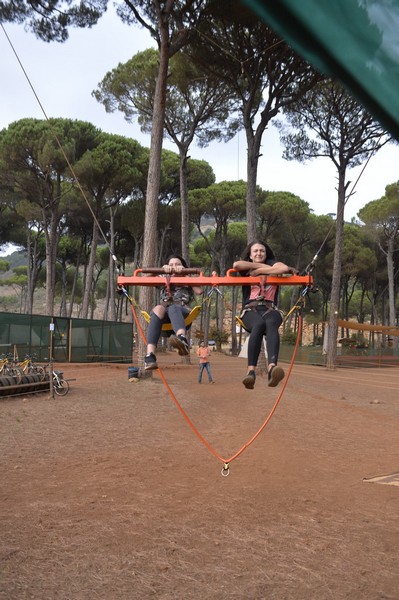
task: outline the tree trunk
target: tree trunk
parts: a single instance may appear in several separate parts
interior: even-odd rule
[[[48,224],[45,228],[46,252],[46,309],[48,315],[54,315],[54,296],[56,273],[56,258],[58,245],[59,229],[59,204],[61,196],[61,177],[57,173],[57,178],[55,183],[54,190],[49,191],[48,196],[48,201],[51,206],[51,211],[49,219],[46,218],[47,207],[43,208],[43,223]]]
[[[337,320],[339,309],[340,293],[341,271],[343,244],[344,218],[345,196],[345,183],[344,185],[345,172],[338,171],[339,175],[338,196],[336,224],[336,232],[334,256],[332,284],[330,304],[330,311],[328,323],[328,333],[327,356],[326,365],[327,369],[335,369],[336,365],[337,347]]]
[[[109,209],[110,213],[110,227],[109,258],[109,263],[106,296],[104,310],[104,320],[108,320],[108,315],[111,321],[115,321],[116,319],[115,283],[115,262],[113,257],[115,256],[115,215],[116,207],[111,205]]]
[[[155,266],[157,251],[157,230],[159,190],[165,109],[169,55],[169,39],[168,16],[159,19],[159,34],[160,38],[159,59],[159,67],[155,90],[151,137],[149,167],[147,181],[143,252],[143,267]],[[140,307],[148,312],[151,310],[153,291],[150,286],[141,286],[140,291]],[[139,337],[138,351],[139,355],[139,364],[143,365],[145,353],[145,342]],[[144,320],[141,319],[141,324],[144,328]]]
[[[57,228],[58,230],[58,211],[56,211],[51,213],[51,215],[48,229],[46,228],[45,234],[46,244],[46,310],[48,315],[54,315],[54,298],[55,280],[56,256],[58,241]]]
[[[39,232],[36,232],[36,236],[32,236],[32,231],[30,227],[28,227],[27,242],[27,261],[28,265],[27,274],[27,302],[26,311],[28,314],[32,314],[33,308],[34,295],[37,283],[39,270],[38,251],[38,240]]]
[[[61,297],[59,313],[60,317],[67,317],[67,267],[64,260],[62,264],[61,281]]]
[[[77,283],[79,276],[79,272],[81,257],[83,249],[83,246],[84,242],[82,241],[80,246],[78,255],[76,263],[74,276],[70,297],[70,303],[68,317],[72,317],[73,313],[73,309],[75,297],[75,295]]]
[[[189,216],[188,201],[187,178],[187,150],[181,148],[179,149],[180,159],[180,190],[181,212],[181,244],[182,256],[190,267],[189,242]]]
[[[252,128],[248,125],[246,125],[247,143],[247,182],[246,205],[247,233],[247,242],[249,243],[256,240],[256,192],[257,176],[259,153],[261,137],[260,135],[253,135]]]
[[[393,254],[395,250],[394,238],[388,238],[387,254],[386,258],[387,262],[388,288],[389,314],[389,321],[388,325],[392,326],[396,326],[396,314],[395,291],[395,280],[394,265]],[[398,338],[393,336],[393,344],[396,349],[398,346]]]
[[[32,252],[33,250],[31,236],[31,232],[28,227],[27,244],[27,304],[27,310],[28,314],[32,314],[33,310],[33,294],[34,290],[32,278],[34,277],[32,271],[34,267],[32,259]]]
[[[93,228],[92,241],[89,260],[88,266],[86,272],[86,277],[84,283],[84,289],[82,307],[81,314],[81,318],[87,319],[89,311],[93,280],[94,270],[96,260],[96,256],[97,246],[99,234],[97,223],[96,221],[93,221]]]

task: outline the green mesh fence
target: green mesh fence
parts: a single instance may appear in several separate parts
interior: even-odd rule
[[[17,354],[20,359],[27,354],[34,355],[37,361],[42,362],[48,361],[51,353],[54,361],[65,362],[109,362],[128,363],[132,362],[133,342],[133,332],[131,323],[124,323],[83,319],[74,319],[33,315],[24,315],[0,312],[0,353],[6,353]]]

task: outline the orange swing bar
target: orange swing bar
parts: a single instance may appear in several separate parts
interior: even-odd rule
[[[214,271],[211,276],[204,275],[199,269],[191,268],[182,269],[179,275],[172,275],[166,274],[162,268],[146,268],[135,270],[132,276],[118,276],[118,285],[125,286],[135,285],[142,286],[165,286],[165,279],[162,275],[167,277],[168,284],[172,285],[191,286],[209,286],[213,287],[228,286],[256,285],[266,280],[267,285],[292,285],[313,286],[313,277],[309,274],[302,276],[298,275],[294,276],[288,276],[284,275],[276,276],[245,276],[235,275],[238,271],[230,268],[225,276],[220,276]],[[195,275],[197,276],[187,278],[187,275]],[[143,275],[147,273],[151,275]]]

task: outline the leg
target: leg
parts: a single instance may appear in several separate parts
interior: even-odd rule
[[[181,306],[177,304],[171,304],[167,309],[167,313],[172,325],[173,330],[176,335],[182,335],[186,336],[185,316],[190,312],[186,307]]]
[[[277,366],[280,343],[279,328],[282,322],[281,314],[276,309],[267,313],[264,318],[266,325],[266,343],[268,358],[268,385],[271,387],[275,387],[284,377],[284,370],[280,367]]]
[[[268,358],[268,362],[269,366],[277,364],[279,352],[280,343],[279,328],[282,322],[282,317],[279,311],[273,310],[267,313],[264,318],[265,326],[266,343]]]
[[[166,315],[166,311],[164,307],[160,305],[156,305],[153,309],[151,313],[150,323],[148,328],[147,335],[147,354],[151,353],[155,353],[157,344],[160,336],[162,327],[162,323]]]
[[[199,368],[198,383],[201,383],[202,379],[202,376],[204,368],[204,363],[200,363]]]
[[[185,356],[189,354],[189,347],[186,335],[185,317],[191,312],[187,307],[176,304],[172,304],[167,308],[168,315],[172,325],[173,330],[176,334],[171,336],[170,341],[171,345],[178,350],[180,356]]]
[[[260,313],[255,310],[251,310],[244,314],[243,320],[246,327],[250,332],[250,337],[248,345],[248,371],[256,368],[262,344],[263,337],[266,333],[266,324]]]
[[[210,363],[208,362],[204,364],[207,372],[209,383],[213,383],[212,375],[211,374]]]
[[[145,370],[150,370],[157,369],[158,367],[155,354],[157,344],[161,333],[162,325],[166,315],[165,307],[158,305],[152,310],[151,315],[150,322],[147,333],[147,350],[144,362]]]
[[[255,372],[261,348],[263,337],[266,332],[266,324],[260,313],[255,310],[251,310],[244,313],[243,320],[245,326],[250,332],[250,336],[248,344],[248,360],[247,375],[244,377],[243,382],[244,386],[249,389],[253,389],[256,377]]]

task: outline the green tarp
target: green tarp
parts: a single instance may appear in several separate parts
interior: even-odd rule
[[[292,46],[294,50],[324,74],[337,78],[369,111],[379,122],[399,140],[399,0],[244,0],[245,4],[255,12]]]
[[[115,362],[122,363],[131,362],[133,349],[133,332],[132,323],[125,323],[86,319],[51,317],[39,315],[28,315],[0,312],[0,353],[16,355],[22,360],[26,354],[33,355],[38,362],[48,362],[51,348],[52,356],[57,362]],[[50,335],[50,323],[52,327],[52,335]]]

